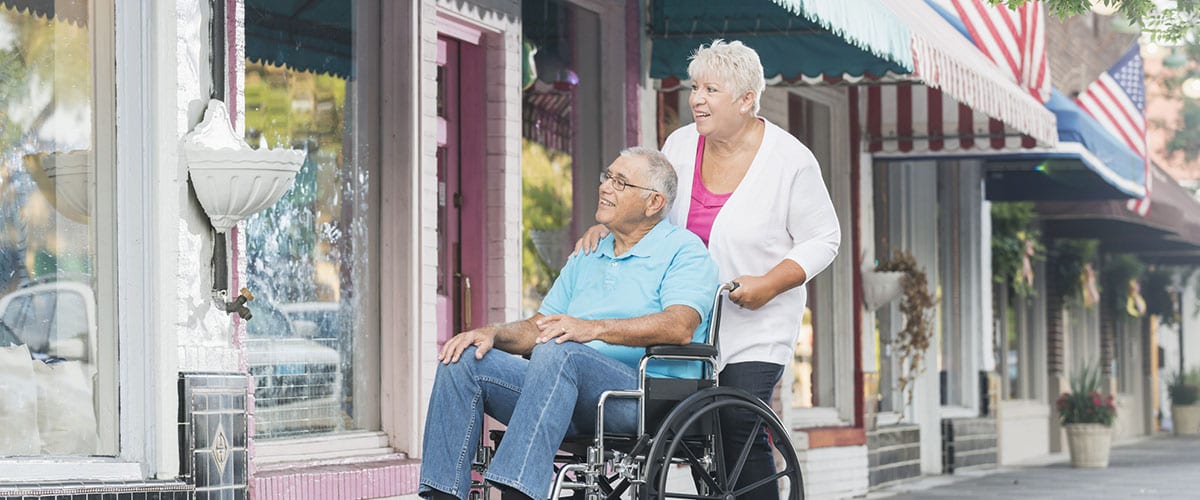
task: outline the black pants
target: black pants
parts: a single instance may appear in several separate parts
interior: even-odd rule
[[[761,427],[757,436],[749,436],[757,416],[750,411],[728,409],[720,411],[721,430],[724,441],[725,463],[732,468],[745,444],[753,438],[753,445],[736,485],[739,488],[776,473],[774,461],[765,428]],[[720,373],[720,386],[741,388],[769,404],[774,390],[783,372],[783,365],[764,362],[743,362],[726,365]],[[772,482],[738,498],[760,500],[778,500],[778,482]]]

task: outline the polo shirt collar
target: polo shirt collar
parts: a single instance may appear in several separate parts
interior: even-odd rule
[[[599,252],[603,255],[614,260],[618,259],[622,259],[634,256],[641,257],[647,257],[653,255],[654,251],[661,241],[665,239],[670,230],[671,226],[666,217],[664,217],[636,244],[624,254],[616,257],[614,248],[615,238],[611,233],[601,240],[598,246]]]

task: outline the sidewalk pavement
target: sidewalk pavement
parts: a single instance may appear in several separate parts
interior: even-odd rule
[[[1017,498],[1023,500],[1048,499],[1115,499],[1138,498],[1171,499],[1200,499],[1200,436],[1179,437],[1164,435],[1116,445],[1112,448],[1109,467],[1105,469],[1076,469],[1071,467],[1066,454],[1056,454],[1038,463],[951,475],[933,476],[871,492],[867,498],[899,500],[916,499],[1006,499]]]

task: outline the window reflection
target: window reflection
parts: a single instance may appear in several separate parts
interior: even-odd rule
[[[96,404],[108,406],[104,397],[95,397],[98,386],[116,367],[103,365],[96,352],[102,336],[97,324],[95,286],[97,226],[107,226],[92,219],[97,166],[93,141],[94,85],[91,36],[83,2],[55,2],[59,15],[51,8],[16,9],[0,2],[0,396],[0,455],[90,455],[113,450],[101,449]]]
[[[792,406],[796,408],[814,408],[814,349],[812,316],[811,309],[806,307],[804,313],[801,329],[794,355],[793,363]]]
[[[256,435],[266,438],[361,429],[361,406],[354,396],[354,380],[359,370],[353,361],[355,349],[364,349],[364,300],[366,296],[367,200],[370,182],[366,167],[354,161],[358,140],[351,122],[354,113],[355,81],[339,75],[297,70],[263,63],[247,62],[245,80],[247,141],[262,146],[298,148],[308,152],[291,190],[269,209],[249,219],[245,227],[249,287],[256,293],[254,316],[247,324],[248,365],[255,380]]]

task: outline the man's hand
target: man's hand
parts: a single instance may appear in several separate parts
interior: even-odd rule
[[[553,340],[557,343],[572,341],[583,343],[598,339],[602,332],[599,322],[595,321],[582,320],[566,315],[559,314],[542,317],[536,323],[539,330],[539,335],[535,342],[539,344]]]
[[[438,355],[438,360],[443,364],[457,363],[466,348],[473,345],[477,348],[475,355],[475,359],[482,359],[486,353],[492,349],[495,339],[495,327],[487,326],[461,333],[446,341]]]

